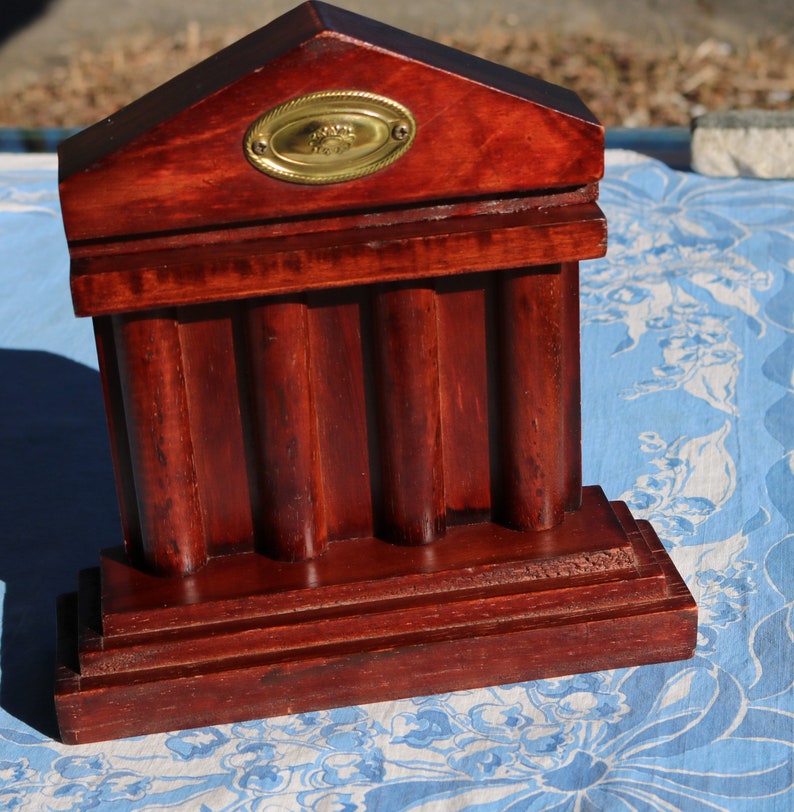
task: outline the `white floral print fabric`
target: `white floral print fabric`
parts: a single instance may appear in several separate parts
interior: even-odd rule
[[[0,577],[4,584],[0,697],[0,808],[18,810],[141,810],[382,812],[457,810],[471,812],[621,812],[788,810],[794,808],[794,198],[794,182],[705,179],[629,153],[609,153],[601,200],[610,225],[609,256],[581,265],[584,477],[652,522],[700,604],[699,643],[694,660],[190,730],[86,746],[64,747],[47,734],[54,595],[72,589],[76,567],[95,565],[99,548],[117,543],[118,531],[90,325],[71,316],[68,294],[68,264],[60,226],[54,158],[0,157],[1,362],[7,402],[1,409]]]

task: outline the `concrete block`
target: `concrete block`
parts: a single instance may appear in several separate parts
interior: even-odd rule
[[[794,111],[748,111],[717,112],[709,113],[695,119],[692,126],[692,168],[701,174],[719,177],[794,178]]]

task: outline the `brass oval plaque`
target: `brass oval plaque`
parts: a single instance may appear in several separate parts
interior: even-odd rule
[[[416,124],[409,110],[394,100],[368,92],[351,90],[341,91],[334,90],[313,93],[295,98],[272,109],[253,122],[246,132],[244,143],[245,154],[252,165],[266,174],[289,182],[314,185],[343,182],[371,174],[391,164],[404,154],[415,140]]]

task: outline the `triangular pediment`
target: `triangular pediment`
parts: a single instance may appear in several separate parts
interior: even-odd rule
[[[324,216],[333,213],[425,205],[434,202],[521,195],[587,185],[600,179],[603,165],[603,129],[574,93],[320,2],[307,2],[68,141],[61,146],[61,191],[66,232],[70,243],[263,224],[278,219]],[[409,111],[416,125],[410,146],[399,157],[364,176],[321,185],[288,181],[261,171],[246,157],[244,141],[253,121],[292,100],[329,91],[368,94],[391,100]]]

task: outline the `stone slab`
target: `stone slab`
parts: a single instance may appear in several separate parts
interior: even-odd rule
[[[706,114],[694,120],[692,130],[692,168],[700,174],[716,177],[749,177],[773,179],[794,178],[794,111],[758,111],[750,110]]]

